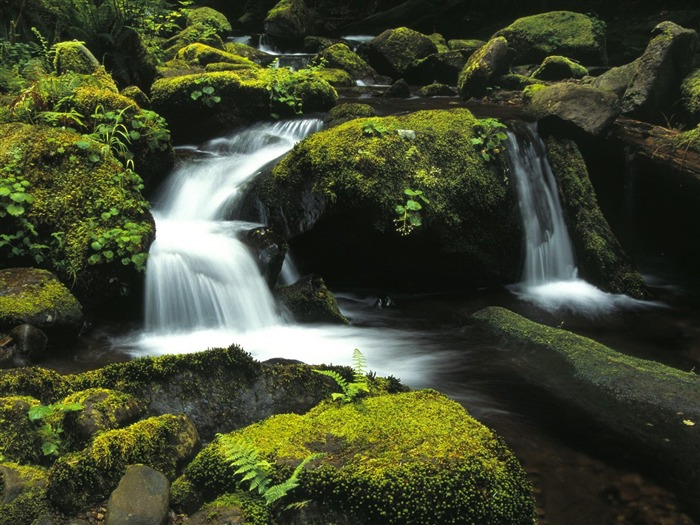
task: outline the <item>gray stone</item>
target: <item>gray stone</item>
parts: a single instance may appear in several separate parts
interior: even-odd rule
[[[22,324],[12,329],[9,333],[15,344],[15,350],[18,356],[27,358],[32,361],[38,361],[45,357],[45,352],[48,339],[45,333],[41,330],[30,324]]]
[[[505,38],[498,37],[491,40],[471,55],[459,75],[458,82],[459,94],[464,99],[482,96],[487,92],[487,88],[493,85],[500,76],[508,72],[512,56]]]
[[[143,465],[131,465],[127,469],[118,486],[112,493],[108,501],[105,525],[163,525],[166,521],[169,509],[170,482],[163,474],[150,467]]]
[[[590,85],[596,88],[614,92],[621,100],[636,72],[638,67],[638,60],[622,66],[612,68],[601,75],[591,80]]]

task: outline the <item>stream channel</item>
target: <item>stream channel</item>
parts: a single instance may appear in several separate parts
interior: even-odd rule
[[[533,482],[541,523],[551,525],[662,524],[692,524],[665,489],[656,484],[643,459],[631,456],[622,444],[581,431],[556,403],[518,378],[509,367],[510,353],[477,336],[468,324],[469,315],[486,306],[503,306],[535,320],[589,336],[619,351],[689,370],[700,364],[700,311],[696,284],[675,282],[662,265],[644,263],[645,276],[658,299],[651,303],[605,294],[577,278],[575,261],[544,150],[531,125],[520,125],[508,138],[512,176],[518,180],[527,251],[522,281],[509,287],[422,294],[394,293],[389,290],[341,289],[329,283],[352,326],[296,325],[281,316],[252,255],[236,234],[259,225],[230,219],[246,186],[267,164],[285,154],[297,141],[323,127],[320,119],[307,118],[259,125],[199,145],[191,160],[180,162],[154,200],[153,212],[157,225],[157,239],[151,249],[146,278],[146,298],[143,322],[99,323],[67,355],[42,365],[64,372],[75,372],[138,356],[193,352],[237,343],[260,361],[279,356],[312,364],[326,363],[350,365],[354,347],[363,351],[370,369],[380,375],[394,375],[413,388],[433,387],[463,404],[469,413],[501,434],[519,457]],[[299,276],[292,259],[287,260],[281,279],[290,284]],[[388,294],[396,306],[378,309],[374,302]]]

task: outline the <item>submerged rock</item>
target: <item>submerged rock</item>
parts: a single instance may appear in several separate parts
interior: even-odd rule
[[[275,298],[289,311],[297,322],[306,323],[332,323],[349,324],[348,320],[343,316],[338,307],[334,296],[320,277],[308,275],[291,285],[277,287],[274,291]]]
[[[323,453],[321,457],[306,466],[300,478],[298,493],[303,499],[311,499],[315,506],[313,515],[324,523],[354,517],[353,523],[415,523],[441,525],[452,522],[463,523],[524,525],[533,523],[534,509],[528,481],[516,458],[497,435],[470,417],[460,405],[431,390],[366,398],[347,404],[323,403],[303,416],[286,414],[273,417],[264,422],[218,438],[198,455],[185,471],[192,488],[201,491],[208,497],[233,491],[238,481],[226,453],[228,443],[241,439],[253,444],[282,478],[311,453]]]
[[[491,307],[478,311],[473,317],[474,323],[498,339],[501,346],[510,350],[509,359],[528,382],[544,389],[563,409],[560,418],[573,417],[579,434],[589,431],[591,439],[609,436],[626,450],[642,455],[644,463],[651,468],[681,495],[692,513],[700,516],[700,502],[697,497],[700,486],[700,456],[696,453],[700,446],[700,379],[697,374],[674,369],[661,364],[620,354],[594,341],[559,328],[552,328],[535,323],[503,308]]]

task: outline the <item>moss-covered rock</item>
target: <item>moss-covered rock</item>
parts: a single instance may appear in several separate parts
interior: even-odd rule
[[[327,127],[335,126],[356,118],[371,117],[376,116],[376,112],[374,108],[368,104],[356,103],[344,103],[336,106],[329,111],[324,121]]]
[[[137,86],[128,86],[121,90],[120,95],[132,100],[141,108],[146,109],[150,108],[150,99],[146,93]]]
[[[664,112],[669,110],[679,97],[679,87],[683,79],[692,71],[694,54],[699,45],[697,31],[683,28],[671,22],[662,22],[654,28],[651,40],[638,62],[636,71],[623,97],[621,106],[624,114],[637,119],[653,122],[665,123]]]
[[[315,33],[314,29],[317,24],[316,14],[308,8],[304,0],[280,0],[268,13],[264,21],[264,32],[267,34],[285,41],[296,42],[301,42],[305,36]]]
[[[434,33],[426,36],[436,45],[437,53],[441,53],[448,52],[451,50],[445,38],[440,33]]]
[[[576,250],[578,264],[583,277],[606,291],[625,294],[638,298],[645,298],[650,296],[644,280],[625,253],[615,237],[600,209],[584,160],[574,141],[550,138],[546,140],[550,165],[560,185],[563,205],[568,218],[569,231]]]
[[[483,40],[473,39],[450,39],[447,43],[450,50],[454,51],[458,50],[467,52],[470,55],[478,49],[487,43],[487,42]]]
[[[358,55],[354,52],[345,43],[337,43],[326,48],[321,51],[312,59],[316,63],[324,62],[326,67],[331,68],[337,68],[346,71],[355,79],[360,79],[365,80],[374,78],[378,73]]]
[[[145,414],[145,403],[134,396],[113,390],[98,388],[92,388],[69,395],[60,402],[70,404],[77,403],[83,406],[82,410],[66,413],[62,426],[68,446],[74,449],[82,448],[98,433],[123,427],[133,423]]]
[[[192,515],[188,521],[189,525],[226,525],[237,523],[252,525],[269,525],[271,517],[269,509],[265,506],[263,500],[241,492],[221,495],[213,501],[203,506],[201,510]]]
[[[81,305],[64,285],[48,271],[30,268],[13,268],[0,271],[0,330],[8,330],[18,325],[27,323],[41,329],[53,338],[73,338],[77,336],[83,324],[83,315]]]
[[[113,430],[98,435],[86,449],[60,457],[50,469],[47,493],[54,506],[67,512],[75,512],[104,499],[116,488],[128,465],[138,463],[147,465],[163,473],[171,480],[177,478],[178,471],[197,452],[200,442],[197,430],[189,417],[166,414],[141,421],[123,429]]]
[[[451,253],[465,264],[460,274],[480,275],[507,272],[507,245],[514,248],[512,260],[517,260],[520,226],[512,189],[504,183],[499,163],[487,163],[472,143],[477,121],[469,111],[461,109],[448,111],[421,111],[398,117],[356,119],[313,135],[298,144],[274,169],[271,176],[262,181],[258,194],[277,230],[293,237],[319,226],[317,242],[336,247],[326,251],[315,250],[314,264],[319,263],[325,278],[334,265],[321,262],[337,252],[343,256],[333,260],[341,266],[357,264],[356,272],[369,277],[376,272],[386,277],[382,264],[386,262],[386,271],[395,277],[420,271],[421,279],[429,279],[426,269]],[[422,191],[430,202],[421,209],[423,226],[406,238],[398,234],[396,205],[406,201],[405,188]]]
[[[502,37],[498,37],[491,40],[472,54],[459,74],[458,81],[458,87],[460,96],[465,99],[482,96],[487,93],[487,88],[492,87],[500,76],[508,72],[511,60],[511,56],[506,39]]]
[[[691,72],[683,81],[681,85],[681,91],[682,99],[685,109],[692,117],[696,123],[700,118],[700,67]]]
[[[199,43],[194,43],[181,48],[177,53],[175,59],[184,61],[196,66],[205,66],[212,63],[228,63],[244,67],[257,68],[261,66],[245,57],[237,55]]]
[[[280,415],[232,434],[221,436],[199,454],[186,470],[187,477],[209,494],[219,494],[231,491],[236,482],[235,470],[226,459],[227,443],[241,439],[252,443],[282,474],[312,453],[325,453],[301,474],[298,492],[305,499],[311,499],[320,504],[322,512],[343,514],[354,519],[353,523],[394,524],[420,523],[425,524],[464,523],[495,524],[532,524],[534,517],[534,508],[525,474],[514,456],[499,437],[469,416],[460,405],[433,391],[417,392],[367,398],[348,404],[323,403],[304,415]]]
[[[437,48],[428,36],[406,27],[401,27],[394,29],[386,30],[368,43],[364,50],[367,62],[377,71],[381,74],[390,76],[394,79],[400,79],[406,71],[415,61],[426,57],[437,52]]]
[[[349,324],[348,320],[343,316],[338,307],[335,298],[321,278],[311,275],[302,278],[292,285],[280,286],[274,290],[275,297],[292,315],[297,322],[308,323],[332,323]]]
[[[328,68],[322,68],[315,72],[316,76],[317,76],[335,88],[340,87],[348,87],[355,86],[356,83],[352,76],[346,71],[342,69]]]
[[[628,64],[610,69],[601,75],[591,80],[590,85],[595,88],[614,92],[621,101],[624,94],[633,78],[638,66],[638,62],[634,61]]]
[[[152,87],[152,102],[157,111],[166,117],[174,133],[198,132],[208,136],[251,121],[270,118],[271,112],[283,115],[293,114],[292,108],[271,97],[272,86],[284,86],[291,95],[300,98],[303,112],[325,111],[334,106],[337,96],[335,89],[323,79],[308,70],[293,72],[287,69],[271,69],[255,67],[234,71],[226,71],[196,74],[159,79]],[[204,94],[204,88],[213,88],[209,94]],[[193,97],[194,92],[200,92],[200,97]]]
[[[539,63],[549,55],[563,55],[587,65],[603,65],[607,63],[605,39],[605,24],[596,18],[568,11],[552,11],[518,19],[509,26],[495,33],[492,38],[498,36],[506,37],[509,46],[514,52],[514,64]]]
[[[204,26],[209,27],[216,32],[219,36],[223,38],[227,36],[231,33],[232,29],[231,25],[227,18],[224,14],[209,7],[199,7],[188,10],[186,16],[186,26]]]
[[[422,87],[416,92],[416,96],[427,97],[441,97],[448,96],[446,97],[457,96],[458,92],[456,90],[448,85],[442,84],[436,82]]]
[[[54,128],[15,123],[0,125],[0,160],[6,171],[27,181],[26,191],[34,198],[30,204],[26,203],[23,215],[36,229],[37,235],[30,237],[31,243],[47,245],[36,253],[30,249],[27,255],[39,260],[63,281],[72,283],[74,293],[83,304],[102,305],[118,296],[128,287],[138,282],[137,268],[143,267],[148,247],[153,237],[153,220],[148,211],[149,204],[141,195],[142,181],[138,175],[127,169],[97,142],[70,131]],[[26,227],[14,220],[5,220],[0,229],[4,233],[11,233]]]
[[[7,397],[0,397],[0,454],[7,461],[15,461],[19,463],[32,463],[37,464],[41,462],[42,456],[41,446],[42,440],[38,433],[36,428],[28,418],[28,412],[31,408],[40,404],[35,398],[27,396],[11,396]]]
[[[53,510],[46,496],[47,474],[45,470],[37,467],[20,465],[16,463],[0,463],[0,525],[30,525],[43,516],[50,515]]]
[[[36,367],[27,367],[18,369],[0,370],[0,396],[30,396],[40,400],[44,404],[52,403],[66,396],[71,390],[69,383],[65,376],[55,371]]]
[[[69,71],[82,74],[92,74],[100,68],[100,64],[96,57],[89,51],[82,42],[72,41],[68,42],[60,42],[55,45],[54,66],[56,73],[60,75]]]
[[[425,58],[416,61],[406,70],[405,77],[410,84],[425,85],[435,82],[443,83],[451,85],[457,85],[458,78],[460,73],[466,64],[471,53],[461,50],[456,50],[432,54]]]
[[[233,42],[226,42],[225,47],[225,51],[232,54],[244,57],[262,66],[266,67],[276,60],[276,56],[264,52],[249,45]]]
[[[491,307],[477,312],[473,317],[475,322],[498,339],[500,348],[508,348],[512,354],[508,361],[515,365],[526,380],[548,392],[562,409],[560,415],[562,419],[569,417],[582,439],[607,437],[607,446],[613,446],[609,439],[615,439],[614,445],[632,452],[677,490],[693,513],[698,514],[700,510],[697,494],[700,489],[700,457],[697,453],[700,443],[700,379],[697,374],[674,369],[661,364],[621,354],[592,340],[561,329],[539,325],[503,308]]]
[[[568,79],[580,79],[584,77],[588,74],[588,70],[583,66],[574,61],[562,56],[555,55],[546,57],[538,68],[532,73],[532,77],[539,80],[552,81],[558,81]]]
[[[221,37],[216,33],[211,31],[210,27],[199,24],[195,24],[185,28],[181,31],[164,42],[163,47],[164,48],[163,57],[166,60],[172,60],[180,49],[190,44],[199,43],[207,45],[214,48],[223,50],[225,46],[224,42]]]

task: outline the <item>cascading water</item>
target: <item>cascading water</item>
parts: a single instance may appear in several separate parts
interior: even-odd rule
[[[535,124],[518,123],[512,123],[506,143],[511,177],[515,181],[524,232],[525,258],[521,281],[512,288],[521,297],[549,311],[565,309],[586,315],[601,315],[622,307],[632,307],[649,306],[651,303],[636,300],[626,296],[606,293],[577,277],[578,272],[575,262],[574,252],[559,197],[557,183],[546,156],[546,148],[535,129]]]

